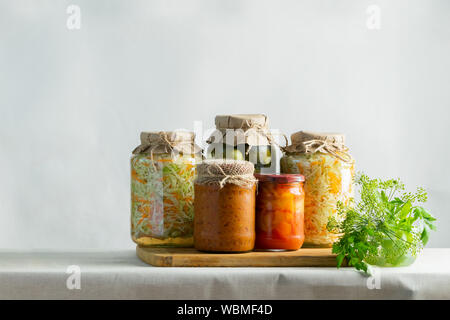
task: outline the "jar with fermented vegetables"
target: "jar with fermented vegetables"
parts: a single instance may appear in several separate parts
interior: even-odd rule
[[[354,161],[345,145],[345,138],[343,134],[329,133],[316,133],[299,131],[291,136],[291,145],[285,148],[285,155],[281,158],[280,165],[282,173],[296,173],[304,175],[306,180],[304,185],[305,193],[305,203],[304,214],[305,238],[304,247],[331,247],[334,242],[338,240],[340,235],[331,233],[327,229],[328,218],[333,217],[339,221],[345,217],[337,215],[336,207],[338,202],[348,205],[353,196]]]
[[[141,132],[141,145],[134,150],[131,160],[131,235],[134,242],[141,246],[158,247],[189,247],[193,245],[194,191],[193,183],[196,176],[196,163],[200,161],[199,149],[194,143],[194,134],[190,132],[178,132]]]
[[[304,194],[303,187],[304,177],[299,174],[254,174],[258,181],[258,192],[256,200],[256,241],[255,248],[261,250],[297,250],[302,246],[304,239]]]
[[[255,240],[255,202],[256,180],[253,175],[254,169],[253,164],[247,161],[239,160],[228,160],[216,159],[214,160],[206,160],[198,166],[198,177],[195,183],[195,198],[194,241],[196,250],[215,252],[243,252],[250,251],[254,248]]]
[[[275,149],[276,145],[273,137],[269,130],[267,116],[262,114],[238,114],[234,115],[217,115],[215,118],[216,129],[207,141],[209,145],[207,152],[207,158],[220,159],[245,160],[254,164],[255,172],[275,173],[277,160],[275,158],[277,153]]]

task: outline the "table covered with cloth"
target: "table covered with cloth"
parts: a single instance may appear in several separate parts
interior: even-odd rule
[[[174,268],[152,267],[139,260],[133,250],[125,251],[46,252],[42,251],[25,252],[4,250],[0,251],[0,299],[203,299],[450,299],[450,249],[426,249],[412,266],[397,268],[375,268],[372,276],[368,276],[351,268],[312,268],[308,267],[234,268]]]

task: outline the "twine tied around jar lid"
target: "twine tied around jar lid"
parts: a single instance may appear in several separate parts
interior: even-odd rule
[[[345,145],[345,135],[338,133],[320,133],[300,131],[291,135],[291,145],[284,148],[284,151],[288,153],[315,153],[317,152],[328,153],[345,162],[352,162],[353,160],[352,156],[348,153],[348,149]]]
[[[254,165],[250,162],[243,160],[238,160],[217,159],[213,160],[206,160],[197,165],[197,173],[198,175],[195,181],[196,184],[217,186],[222,189],[227,184],[232,184],[246,188],[250,188],[257,183],[257,179],[253,176],[254,170]]]
[[[274,138],[268,127],[268,117],[263,114],[235,114],[233,115],[217,115],[215,118],[216,130],[207,141],[207,143],[225,143],[229,144],[229,141],[227,141],[226,136],[229,131],[234,131],[233,142],[233,146],[241,143],[245,143],[249,145],[248,153],[253,146],[270,145],[275,145],[282,148]],[[288,142],[286,135],[280,134],[285,138],[286,146]],[[213,137],[217,138],[218,135],[219,139],[212,139]],[[236,131],[238,130],[242,130],[242,132]]]
[[[282,148],[280,145],[274,138],[268,127],[267,122],[267,117],[266,115],[262,115],[265,119],[264,124],[261,124],[251,119],[246,119],[245,121],[245,125],[248,129],[246,130],[250,131],[253,130],[258,131],[263,135],[264,135],[270,145],[275,145],[280,148]],[[285,141],[285,146],[289,145],[288,144],[288,140],[286,135],[282,133],[279,134],[283,137],[284,137]],[[251,148],[246,152],[248,153],[250,149]]]
[[[198,154],[202,149],[194,143],[195,135],[193,132],[185,131],[162,131],[154,132],[141,132],[140,136],[141,144],[133,150],[133,154],[149,153],[153,164],[153,167],[156,168],[154,163],[153,154],[162,154],[167,153],[171,154],[175,153],[190,154]]]

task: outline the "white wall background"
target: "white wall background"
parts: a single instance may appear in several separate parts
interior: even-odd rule
[[[400,177],[411,187],[424,186],[429,192],[428,209],[438,217],[439,230],[431,238],[430,247],[450,247],[450,168],[449,131],[450,107],[450,0],[396,0],[374,1],[222,0],[98,1],[0,0],[0,248],[134,248],[129,236],[129,157],[141,130],[192,129],[194,120],[202,120],[207,127],[213,126],[214,116],[220,113],[267,113],[273,126],[289,134],[302,129],[345,132],[359,168],[371,175],[385,178]],[[66,26],[68,4],[78,4],[81,9],[82,29],[69,31]],[[381,30],[370,30],[366,27],[367,7],[376,3],[381,9]]]

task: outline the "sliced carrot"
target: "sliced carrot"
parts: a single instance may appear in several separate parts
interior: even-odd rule
[[[341,178],[334,173],[335,172],[331,172],[329,173],[330,187],[330,192],[334,193],[335,194],[339,193],[341,185]]]
[[[133,202],[137,202],[146,204],[150,203],[150,200],[148,200],[140,198],[133,194],[132,196],[132,200]]]
[[[146,182],[145,180],[139,178],[136,171],[134,170],[136,169],[132,169],[131,174],[132,179],[133,179],[143,184],[147,183]]]

